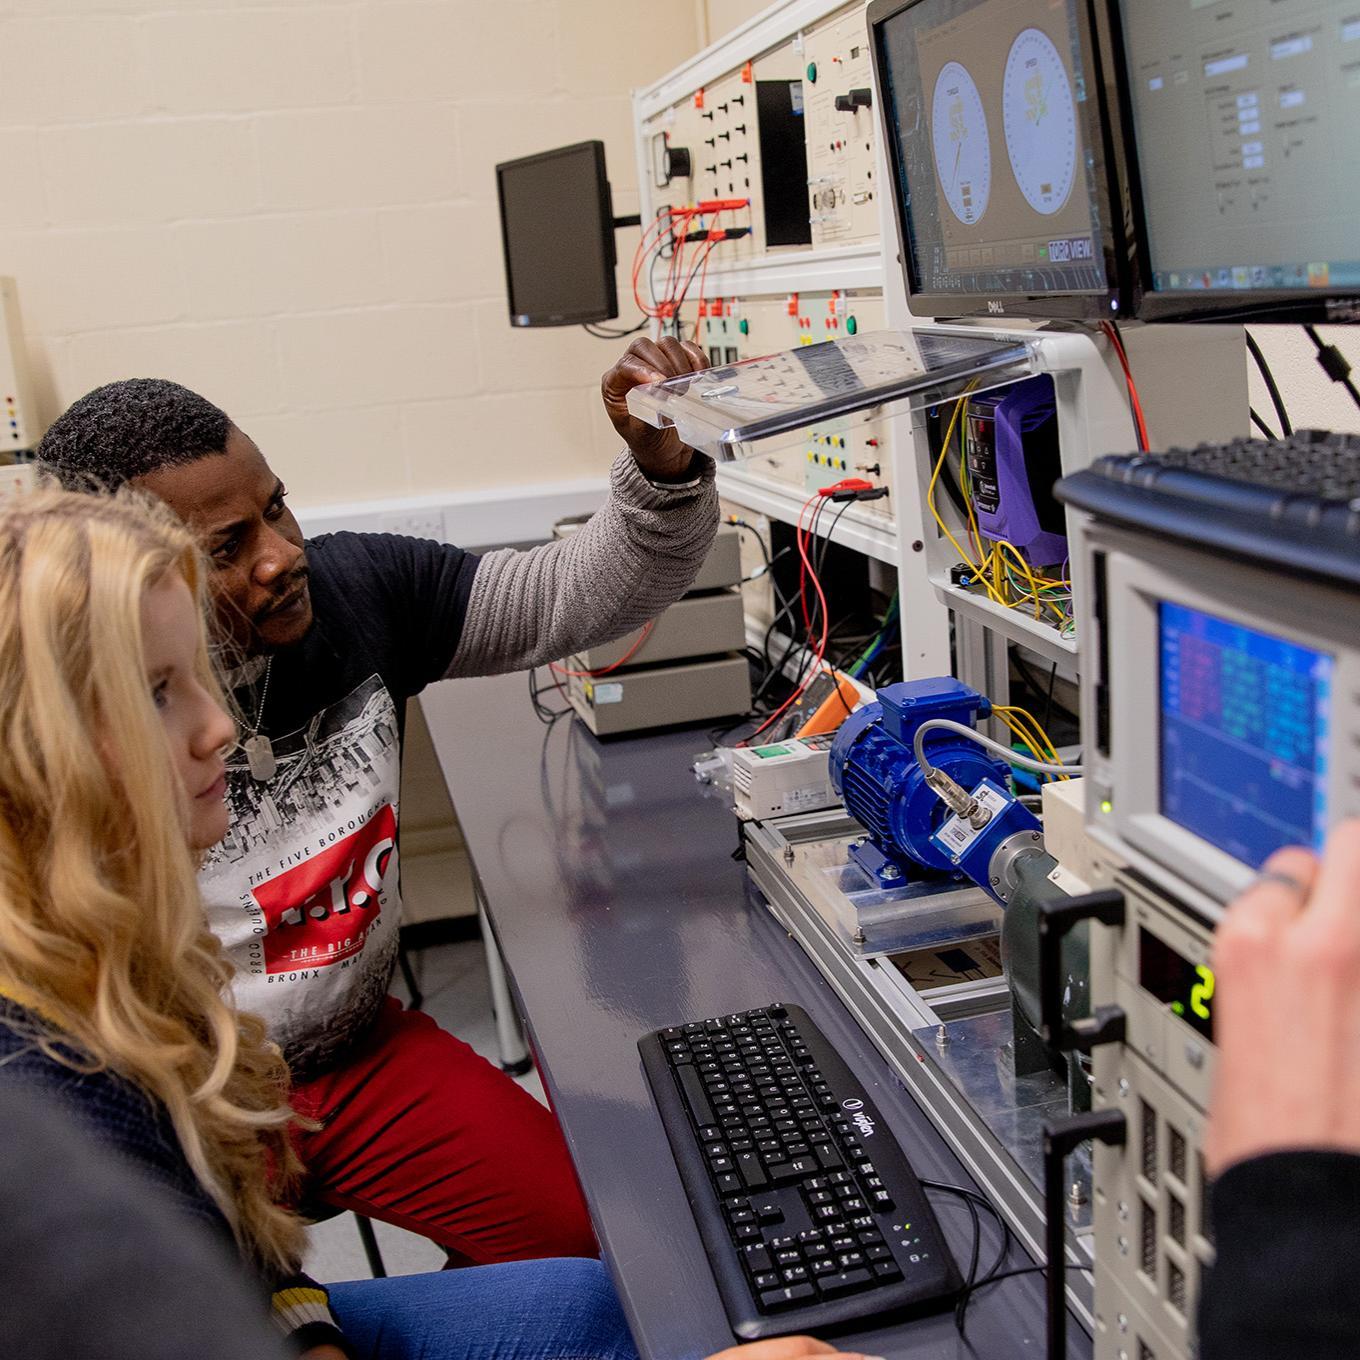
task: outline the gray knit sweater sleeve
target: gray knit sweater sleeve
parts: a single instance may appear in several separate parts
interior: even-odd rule
[[[528,551],[499,550],[484,554],[477,566],[460,642],[447,674],[451,677],[511,672],[566,657],[581,649],[620,638],[656,616],[685,593],[710,549],[718,521],[714,463],[705,457],[696,460],[701,469],[698,481],[681,486],[656,485],[644,476],[626,449],[612,464],[609,500],[585,525],[569,537]]]

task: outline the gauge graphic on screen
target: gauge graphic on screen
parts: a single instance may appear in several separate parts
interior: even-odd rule
[[[1007,151],[1014,176],[1026,200],[1041,215],[1058,213],[1069,199],[1077,172],[1078,150],[1077,112],[1068,73],[1058,49],[1048,35],[1035,27],[1022,30],[1010,49],[1003,80],[1003,115]]]
[[[935,84],[932,105],[932,138],[937,170],[947,203],[957,219],[967,225],[975,224],[986,211],[991,189],[991,158],[990,139],[982,100],[975,82],[966,67],[952,60],[943,67]]]

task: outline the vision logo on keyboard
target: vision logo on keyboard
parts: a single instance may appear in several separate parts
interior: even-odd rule
[[[864,1111],[864,1101],[858,1098],[850,1098],[841,1102],[842,1108],[852,1115],[852,1121],[861,1135],[867,1138],[873,1136],[875,1129],[874,1121]]]

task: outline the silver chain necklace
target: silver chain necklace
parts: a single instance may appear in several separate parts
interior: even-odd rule
[[[246,741],[243,747],[252,777],[259,782],[267,782],[273,778],[277,769],[277,762],[270,738],[260,731],[272,668],[272,655],[266,664],[261,692],[250,737]]]

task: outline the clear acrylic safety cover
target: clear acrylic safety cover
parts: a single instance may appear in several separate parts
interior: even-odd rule
[[[796,441],[803,430],[828,420],[859,416],[867,419],[885,406],[917,408],[1014,380],[1033,371],[1035,345],[1019,336],[971,335],[928,327],[907,331],[885,331],[839,339],[727,365],[633,389],[627,399],[631,414],[659,428],[674,426],[683,441],[720,461],[739,459]]]

